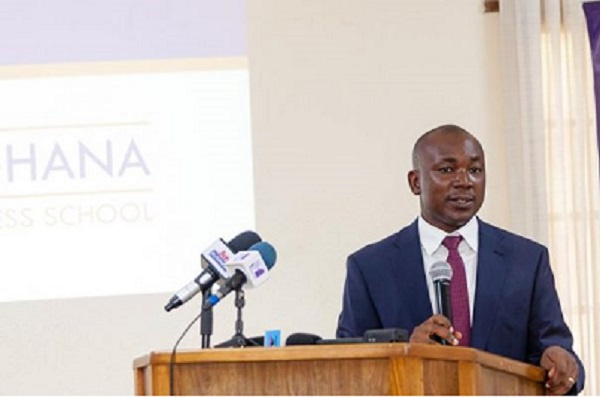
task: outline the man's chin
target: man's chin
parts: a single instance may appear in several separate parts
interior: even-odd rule
[[[448,211],[444,213],[430,214],[422,214],[425,220],[430,224],[448,233],[450,233],[464,226],[475,216],[476,212],[472,211],[465,212],[465,211]]]
[[[466,214],[465,213],[453,216],[448,219],[448,225],[450,226],[455,230],[460,228],[467,224],[475,215],[475,213],[470,212]]]

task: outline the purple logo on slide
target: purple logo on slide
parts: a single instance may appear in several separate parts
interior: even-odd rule
[[[23,182],[23,180],[36,181],[40,180],[44,181],[49,180],[59,175],[68,179],[86,179],[90,173],[99,173],[110,178],[117,178],[124,177],[126,173],[131,173],[130,169],[139,169],[146,175],[150,175],[150,171],[135,140],[131,139],[126,148],[121,147],[124,143],[110,139],[105,141],[104,150],[91,147],[80,141],[76,144],[72,142],[55,142],[53,146],[31,143],[27,147],[10,144],[6,145],[6,156],[0,160],[6,171],[7,182]],[[126,152],[121,156],[119,151]]]

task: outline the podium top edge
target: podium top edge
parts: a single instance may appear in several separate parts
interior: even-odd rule
[[[425,359],[474,362],[486,367],[493,368],[524,376],[537,381],[544,381],[546,372],[543,368],[468,347],[455,347],[449,346],[401,343],[366,343],[364,344],[338,345],[317,345],[274,347],[226,348],[219,348],[184,350],[178,351],[175,358],[175,364],[206,363],[218,363],[276,361],[334,360],[345,359],[396,359],[404,357],[415,357]],[[154,351],[137,358],[133,362],[134,369],[155,365],[169,365],[171,358],[171,351]]]

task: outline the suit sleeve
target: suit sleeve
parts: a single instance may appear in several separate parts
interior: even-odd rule
[[[347,261],[347,272],[344,289],[342,311],[339,317],[336,335],[340,338],[347,337],[363,337],[365,330],[382,328],[380,320],[370,295],[368,286],[358,264],[354,258],[350,256]]]
[[[580,359],[574,352],[572,347],[573,341],[572,335],[563,317],[558,295],[555,287],[554,278],[550,265],[548,252],[545,247],[541,253],[537,271],[531,307],[531,314],[529,328],[529,361],[539,366],[543,351],[550,346],[559,346],[572,353],[580,367],[577,382],[569,394],[577,394],[583,389],[585,377],[584,367]]]

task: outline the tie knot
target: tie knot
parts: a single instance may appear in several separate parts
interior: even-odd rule
[[[462,236],[458,235],[456,236],[446,236],[443,241],[442,244],[443,245],[449,250],[456,250],[462,239]]]

